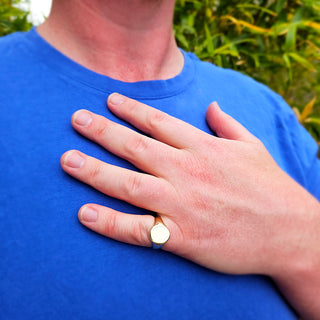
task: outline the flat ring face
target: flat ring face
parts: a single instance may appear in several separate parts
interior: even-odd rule
[[[152,228],[150,232],[151,241],[157,246],[161,246],[165,244],[169,239],[170,235],[170,231],[169,230],[164,224],[160,223],[156,223]]]

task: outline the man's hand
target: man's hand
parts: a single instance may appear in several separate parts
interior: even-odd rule
[[[207,110],[207,122],[218,137],[206,133],[184,122],[143,104],[114,93],[108,100],[108,106],[113,113],[150,136],[146,136],[85,110],[77,111],[72,118],[72,124],[76,130],[116,155],[129,161],[144,173],[139,173],[104,163],[75,150],[66,152],[61,159],[61,165],[66,172],[106,194],[159,214],[172,234],[163,248],[211,269],[222,272],[236,274],[258,273],[272,276],[287,294],[289,282],[286,272],[293,279],[318,264],[320,255],[319,220],[319,203],[278,167],[261,142],[236,121],[221,111],[216,103],[212,103]],[[87,204],[79,210],[79,219],[87,227],[99,233],[117,240],[137,245],[151,246],[149,235],[155,217],[131,215],[93,204]]]

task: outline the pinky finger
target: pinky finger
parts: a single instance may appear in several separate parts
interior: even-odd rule
[[[138,215],[122,213],[106,207],[94,204],[86,204],[79,210],[78,217],[81,223],[90,229],[100,234],[118,241],[136,245],[148,247],[152,246],[149,236],[149,233],[154,223],[154,217],[150,215]]]

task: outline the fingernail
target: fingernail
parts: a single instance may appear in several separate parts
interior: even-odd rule
[[[218,110],[221,110],[217,102],[215,100],[212,104],[214,107],[215,108]]]
[[[84,162],[85,161],[83,157],[82,157],[76,152],[70,152],[66,155],[65,159],[64,164],[72,168],[80,168],[83,166]]]
[[[96,222],[98,217],[98,213],[97,211],[92,209],[85,206],[85,207],[82,208],[80,212],[80,219],[81,221],[90,222]]]
[[[111,93],[113,94],[109,95],[108,99],[108,103],[113,105],[116,106],[122,104],[124,101],[124,97],[121,95],[117,93]]]
[[[92,122],[92,118],[90,114],[87,112],[82,110],[78,110],[74,115],[74,122],[79,125],[82,126],[87,126]]]

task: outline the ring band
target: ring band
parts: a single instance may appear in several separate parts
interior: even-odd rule
[[[170,236],[170,232],[168,228],[165,225],[161,218],[162,217],[156,216],[155,218],[155,222],[153,226],[150,231],[150,238],[152,243],[153,249],[159,249],[169,240]]]

